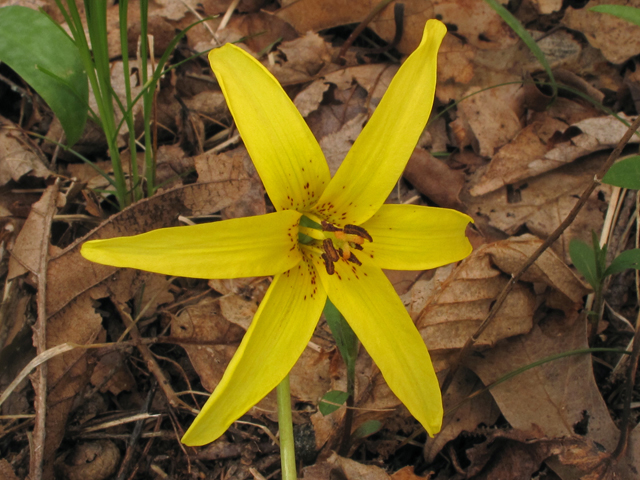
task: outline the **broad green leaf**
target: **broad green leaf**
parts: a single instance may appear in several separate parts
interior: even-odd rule
[[[348,372],[355,372],[355,364],[358,352],[358,341],[357,337],[342,315],[328,298],[323,312],[339,350],[346,364]]]
[[[590,11],[610,14],[640,26],[640,9],[629,6],[617,5],[600,5],[589,9]]]
[[[592,247],[579,240],[574,239],[570,243],[569,250],[572,262],[577,269],[594,289],[597,289],[600,283],[600,280],[597,275],[595,252]]]
[[[640,155],[636,155],[624,159],[612,165],[602,179],[603,183],[629,189],[640,190]]]
[[[352,437],[354,439],[364,438],[374,434],[378,432],[382,427],[382,423],[377,420],[369,420],[361,425],[353,432]]]
[[[338,391],[334,390],[326,393],[322,398],[319,403],[319,409],[323,416],[326,416],[340,408],[340,406],[344,404],[349,396],[347,392]]]
[[[610,275],[621,272],[627,269],[632,268],[640,270],[640,249],[633,249],[624,251],[614,259],[604,273],[604,276]]]
[[[20,6],[0,7],[0,60],[10,67],[41,95],[59,119],[65,132],[69,146],[75,143],[81,136],[88,115],[88,87],[87,78],[76,46],[68,35],[44,13]]]

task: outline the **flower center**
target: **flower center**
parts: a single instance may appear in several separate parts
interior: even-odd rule
[[[330,275],[335,273],[334,264],[340,260],[358,265],[362,264],[355,254],[355,250],[362,251],[365,241],[372,242],[372,237],[365,229],[359,226],[349,224],[339,227],[323,220],[320,225],[304,216],[299,228],[299,240],[302,245],[320,254],[325,264],[326,271]]]

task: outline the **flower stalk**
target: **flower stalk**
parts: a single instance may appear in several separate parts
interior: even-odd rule
[[[293,430],[289,374],[276,387],[277,396],[278,414],[279,436],[280,443],[282,480],[297,480],[297,473],[295,455],[295,444]]]

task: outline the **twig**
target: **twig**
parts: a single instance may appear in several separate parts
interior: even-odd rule
[[[59,179],[43,194],[43,211],[37,211],[38,204],[34,205],[33,213],[40,214],[43,218],[44,230],[41,239],[38,270],[36,273],[38,281],[37,304],[37,320],[33,330],[33,342],[39,355],[47,350],[46,344],[47,340],[46,325],[47,314],[46,309],[46,277],[52,220],[56,210],[56,203],[59,187]],[[42,480],[43,471],[46,431],[47,385],[47,363],[42,363],[39,367],[35,376],[32,380],[35,393],[34,405],[36,414],[33,435],[33,444],[34,448],[31,453],[29,476],[31,480]]]
[[[144,403],[140,410],[140,414],[146,417],[138,420],[128,441],[125,456],[121,464],[116,480],[125,480],[126,474],[133,457],[135,446],[141,435],[143,426],[148,415],[152,400],[156,391],[157,384],[155,381],[150,388]]]
[[[591,194],[600,183],[602,178],[620,154],[634,133],[640,126],[640,114],[627,130],[598,173],[584,191],[578,201],[565,219],[545,241],[524,263],[508,282],[498,296],[487,316],[475,332],[468,339],[452,363],[442,386],[443,393],[448,389],[461,364],[468,355],[472,347],[494,318],[503,304],[511,290],[527,270],[560,236],[573,221],[588,200]]]
[[[175,408],[183,408],[197,415],[199,412],[188,405],[184,402],[176,395],[164,373],[156,361],[153,354],[145,343],[137,327],[130,314],[124,309],[122,304],[112,295],[111,299],[126,326],[130,328],[130,334],[136,345],[150,372],[153,374],[171,406]]]
[[[337,61],[344,60],[344,56],[355,40],[367,26],[392,0],[381,0],[369,13],[365,19],[358,25],[345,42],[341,48],[337,56]],[[402,27],[400,27],[400,35],[402,35]],[[396,32],[398,31],[398,27],[396,23]]]
[[[233,0],[227,9],[220,23],[216,32],[217,33],[218,33],[227,26],[234,11],[240,2],[240,0]]]

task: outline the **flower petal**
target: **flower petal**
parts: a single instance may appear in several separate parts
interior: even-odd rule
[[[372,216],[384,202],[399,178],[429,118],[435,94],[437,54],[441,42],[448,29],[438,20],[429,20],[426,25],[421,43],[416,51],[411,54],[396,74],[371,118],[350,150],[336,174],[321,197],[314,211],[336,224],[360,224]]]
[[[302,257],[297,245],[300,213],[293,211],[283,211],[270,214],[191,226],[165,228],[134,236],[90,241],[83,244],[81,252],[84,258],[97,263],[119,267],[135,268],[163,274],[197,278],[230,278],[272,275],[287,271],[299,263]]]
[[[227,44],[223,47],[210,51],[209,60],[246,147],[276,209],[292,209],[303,211],[315,203],[330,180],[329,170],[320,147],[301,115],[275,78],[253,57],[234,45]]]
[[[376,264],[381,268],[396,270],[417,270],[430,269],[461,260],[471,253],[472,247],[465,233],[467,224],[474,221],[468,216],[455,210],[450,209],[409,205],[389,205],[382,206],[375,215],[362,225],[372,237],[374,241],[365,245],[365,250],[372,255]]]
[[[360,252],[361,266],[345,262],[340,260],[334,264],[335,274],[329,275],[323,269],[323,264],[319,257],[314,257],[321,280],[331,301],[343,315],[377,365],[390,388],[431,436],[440,431],[443,413],[442,400],[438,381],[425,344],[399,297],[383,272]]]
[[[277,276],[270,287],[240,345],[218,385],[182,439],[183,443],[192,446],[205,444],[213,441],[223,434],[229,426],[278,385],[289,372],[310,340],[326,301],[326,294],[316,279],[315,268],[305,260],[289,271]]]

